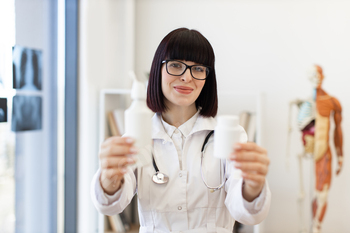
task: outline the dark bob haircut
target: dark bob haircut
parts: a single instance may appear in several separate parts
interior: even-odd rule
[[[161,75],[162,61],[168,59],[173,59],[189,61],[212,67],[211,68],[202,90],[199,96],[195,102],[197,109],[201,109],[199,114],[206,117],[216,117],[218,105],[217,91],[217,87],[215,71],[215,57],[213,49],[209,42],[202,34],[195,30],[190,30],[186,28],[179,28],[166,35],[159,45],[155,53],[151,68],[147,93],[147,106],[154,112],[164,112],[168,109],[165,104],[161,84]]]

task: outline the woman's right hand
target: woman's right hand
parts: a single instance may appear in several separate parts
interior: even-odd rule
[[[114,136],[109,138],[102,143],[101,148],[99,155],[100,165],[101,163],[101,169],[100,182],[103,189],[106,194],[112,195],[119,190],[124,180],[123,178],[125,173],[127,172],[127,166],[136,162],[130,155],[135,154],[138,150],[133,146],[134,142],[133,138],[125,137]]]

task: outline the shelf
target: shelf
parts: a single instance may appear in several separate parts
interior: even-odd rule
[[[127,89],[104,89],[100,91],[99,121],[99,138],[100,144],[108,137],[110,137],[108,120],[107,116],[109,112],[119,109],[120,110],[125,110],[129,106],[131,102],[130,97],[131,90]],[[133,233],[139,231],[139,225],[134,225],[138,223],[137,208],[137,204],[136,199],[122,212],[127,216],[127,219],[132,220],[132,224],[131,229],[126,233]],[[99,222],[98,233],[110,233],[114,232],[110,230],[107,217],[99,213]]]

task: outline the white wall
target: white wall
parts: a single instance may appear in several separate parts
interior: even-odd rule
[[[216,55],[216,67],[219,91],[261,91],[265,93],[263,127],[263,144],[268,149],[271,162],[268,178],[273,196],[270,213],[264,225],[264,233],[298,232],[298,216],[296,204],[298,185],[298,171],[296,155],[301,149],[298,132],[293,134],[293,148],[289,172],[286,168],[286,154],[288,103],[291,99],[308,97],[311,93],[311,87],[306,77],[306,69],[314,63],[320,64],[324,69],[325,76],[324,89],[339,99],[343,106],[343,120],[345,162],[343,171],[340,176],[334,178],[329,197],[329,204],[324,223],[324,232],[346,232],[350,227],[346,217],[350,215],[350,204],[346,197],[350,195],[349,179],[350,165],[346,159],[350,149],[346,142],[350,126],[346,116],[350,113],[350,94],[348,90],[350,83],[350,13],[350,1],[327,1],[269,1],[253,0],[247,1],[209,0],[205,1],[187,0],[168,1],[156,0],[138,0],[136,6],[136,60],[137,74],[141,75],[149,69],[156,48],[163,37],[172,30],[178,27],[196,28],[206,36],[214,48]],[[305,164],[305,176],[310,177],[310,162]],[[310,212],[304,214],[309,217]],[[304,186],[308,192],[309,187]],[[309,184],[311,178],[307,178]]]
[[[346,232],[350,227],[346,217],[350,215],[350,202],[346,199],[350,194],[348,178],[350,174],[350,165],[347,161],[347,154],[350,150],[347,144],[347,133],[350,129],[350,124],[347,119],[350,94],[347,90],[350,84],[350,30],[350,2],[337,0],[272,1],[248,0],[179,0],[175,1],[153,0],[136,0],[135,61],[136,72],[139,77],[144,78],[150,67],[154,53],[161,39],[170,31],[179,27],[185,27],[197,29],[205,35],[211,43],[216,54],[216,67],[219,91],[260,91],[264,93],[263,144],[268,150],[271,163],[268,178],[273,196],[273,200],[270,213],[264,224],[264,233],[298,232],[298,216],[296,202],[298,191],[298,171],[296,154],[302,150],[298,132],[293,134],[290,170],[286,169],[286,153],[288,106],[290,100],[311,96],[311,86],[306,77],[306,69],[314,63],[320,64],[324,69],[325,78],[324,89],[339,99],[343,106],[344,153],[345,157],[344,169],[340,176],[334,178],[329,197],[329,204],[324,223],[323,232]],[[101,88],[129,87],[129,83],[125,81],[127,77],[127,70],[121,64],[132,49],[125,50],[128,36],[133,31],[132,27],[124,27],[130,23],[130,12],[125,10],[127,0],[110,1],[96,3],[96,1],[82,1],[81,8],[87,10],[81,13],[81,23],[80,114],[80,159],[96,159],[98,148],[97,128],[98,92]],[[304,161],[307,187],[308,192],[312,179],[311,163]],[[86,191],[86,184],[81,190]],[[306,211],[305,216],[311,216]]]

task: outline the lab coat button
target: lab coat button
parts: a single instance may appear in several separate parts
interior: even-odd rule
[[[179,173],[179,177],[182,177],[182,173]]]
[[[180,206],[178,206],[178,210],[182,210],[182,207]]]
[[[175,129],[174,133],[177,134],[179,133],[179,130],[177,129]]]
[[[167,141],[165,140],[164,139],[162,143],[163,145],[166,144]]]

